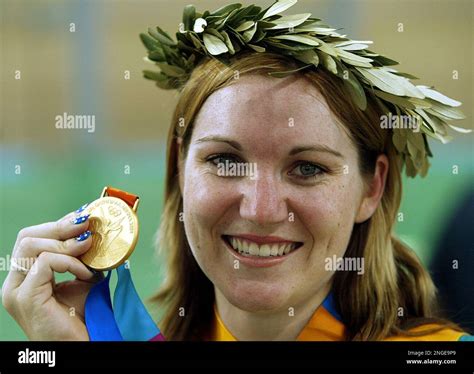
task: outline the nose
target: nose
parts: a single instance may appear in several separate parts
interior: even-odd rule
[[[275,224],[283,222],[288,219],[288,210],[286,198],[282,184],[282,181],[275,176],[268,173],[263,173],[260,169],[258,175],[254,180],[247,178],[243,188],[243,196],[240,205],[240,213],[241,217],[254,223],[261,226]]]

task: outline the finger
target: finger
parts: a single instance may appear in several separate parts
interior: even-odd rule
[[[48,238],[58,240],[66,240],[74,237],[85,231],[89,225],[88,214],[77,216],[73,211],[57,221],[45,223],[24,228],[19,232],[15,246],[14,252],[22,240],[27,237],[40,238]]]
[[[94,273],[89,270],[79,259],[63,254],[47,252],[42,252],[28,273],[21,286],[22,291],[32,291],[41,287],[47,284],[51,284],[51,282],[54,278],[54,272],[63,273],[68,272],[76,276],[77,279],[86,281],[94,277]]]
[[[54,290],[55,297],[58,302],[74,307],[76,314],[84,318],[84,308],[86,300],[90,290],[95,284],[104,278],[99,274],[103,273],[96,273],[93,278],[87,281],[83,281],[75,280],[64,282],[57,284]]]
[[[14,256],[11,260],[30,271],[37,257],[42,253],[48,252],[61,254],[76,257],[86,252],[90,247],[92,243],[91,234],[85,239],[80,241],[76,238],[63,241],[65,242],[52,239],[38,238],[26,238],[22,239]],[[15,268],[11,267],[4,285],[7,291],[13,290],[20,286],[26,277],[26,273],[24,273]]]
[[[27,237],[22,239],[18,246],[17,250],[15,254],[15,258],[23,259],[26,258],[37,258],[41,252],[49,252],[70,255],[68,256],[77,257],[84,253],[90,248],[92,241],[88,237],[84,240],[79,241],[77,238],[74,238],[63,241],[52,239]]]

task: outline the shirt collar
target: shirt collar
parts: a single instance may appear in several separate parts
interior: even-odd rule
[[[321,305],[317,308],[309,321],[297,337],[296,341],[337,341],[344,340],[345,329],[340,316],[335,307],[334,298],[330,292]],[[221,319],[215,306],[214,307],[214,313],[215,315],[211,340],[218,341],[235,341],[237,340],[226,327]]]

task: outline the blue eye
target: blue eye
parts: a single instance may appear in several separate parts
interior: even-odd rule
[[[325,172],[322,168],[310,162],[300,162],[289,174],[302,179],[316,178],[317,177],[321,174]]]
[[[225,164],[226,162],[229,164],[235,163],[239,163],[240,161],[238,158],[233,155],[229,154],[220,154],[209,157],[206,161],[210,162],[216,166],[220,164]]]

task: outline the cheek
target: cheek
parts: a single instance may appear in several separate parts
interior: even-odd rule
[[[232,184],[214,175],[201,171],[197,168],[192,168],[186,167],[187,172],[185,176],[183,199],[184,225],[187,239],[195,258],[203,271],[209,276],[218,263],[222,263],[223,259],[223,252],[219,246],[221,244],[218,232],[221,225],[225,223],[225,216],[231,208],[232,203],[235,194],[233,193]]]
[[[291,203],[297,213],[301,223],[312,236],[314,250],[313,255],[320,257],[323,255],[342,254],[346,248],[351,234],[358,205],[360,191],[359,190],[360,183],[357,178],[347,176],[343,176],[338,181],[318,186],[301,194],[295,194]]]
[[[220,221],[238,197],[238,193],[232,178],[226,178],[218,176],[205,167],[195,165],[190,163],[186,168],[183,196],[183,209],[185,213],[185,217],[188,216],[200,226],[213,227],[215,223]]]
[[[228,191],[222,186],[222,183],[218,183],[217,178],[211,175],[203,174],[196,172],[194,173],[189,173],[186,175],[184,189],[184,198],[183,202],[184,206],[184,210],[186,214],[190,214],[207,222],[213,221],[215,218],[220,216],[226,205],[226,200],[228,199],[229,195]]]

